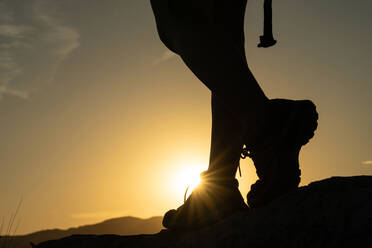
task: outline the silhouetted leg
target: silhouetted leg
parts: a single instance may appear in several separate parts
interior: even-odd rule
[[[226,1],[178,1],[171,5],[172,1],[152,0],[153,7],[158,27],[159,35],[168,48],[180,55],[184,62],[191,70],[222,102],[229,111],[233,113],[234,119],[247,129],[257,129],[261,113],[263,113],[268,100],[247,65],[244,48],[244,17],[246,0]]]
[[[243,143],[242,136],[243,134],[242,129],[238,123],[234,119],[232,115],[219,100],[216,96],[212,94],[212,131],[211,138],[210,161],[208,171],[215,175],[222,177],[235,178],[236,171],[239,165],[240,156]]]
[[[269,101],[259,86],[247,65],[244,48],[244,16],[246,0],[223,1],[211,0],[181,0],[177,1],[161,0],[151,0],[154,11],[160,38],[169,49],[180,55],[184,62],[191,70],[212,92],[213,96],[231,115],[234,125],[244,130],[244,144],[248,147],[254,161],[260,179],[268,183],[264,190],[259,189],[260,192],[268,192],[276,188],[272,182],[282,177],[279,174],[279,165],[289,164],[288,168],[295,167],[293,185],[298,184],[298,154],[300,147],[306,143],[311,138],[316,127],[317,114],[312,103],[287,101],[288,105],[283,108],[275,101],[270,105],[279,107],[278,111],[270,112]],[[231,162],[235,165],[235,154],[226,151],[235,151],[222,146],[222,140],[228,140],[221,130],[229,130],[226,123],[220,121],[219,111],[215,109],[211,150],[211,161],[209,170],[213,171],[219,168],[223,168],[230,172],[226,175],[235,174],[236,166],[224,167]],[[271,5],[271,1],[265,1],[265,12],[269,12]],[[265,24],[265,34],[269,33],[266,27],[270,27],[270,17]],[[275,113],[279,113],[279,118],[268,118]],[[266,163],[267,159],[277,162]],[[267,141],[272,142],[267,149]],[[177,214],[186,212],[177,210]],[[229,142],[235,144],[233,138]],[[310,117],[306,122],[304,117]],[[280,151],[284,152],[282,157]]]
[[[244,142],[254,154],[253,159],[260,180],[253,186],[248,198],[251,206],[256,207],[266,204],[276,197],[297,187],[300,179],[298,156],[301,146],[307,143],[312,136],[316,127],[317,116],[314,105],[308,101],[291,101],[287,100],[273,101],[269,108],[269,102],[248,67],[245,59],[242,38],[243,29],[241,24],[243,19],[236,18],[238,10],[227,6],[223,10],[224,16],[221,23],[217,22],[210,25],[193,26],[193,29],[186,29],[174,36],[174,43],[176,50],[185,63],[200,80],[211,90],[213,94],[232,115],[236,124],[240,124],[243,129]],[[209,170],[213,170],[214,166],[220,170],[230,171],[225,175],[235,175],[236,167],[228,167],[228,163],[211,163]],[[212,142],[212,146],[218,147],[215,151],[211,150],[212,159],[222,155],[221,151],[235,151],[220,147]],[[233,158],[232,153],[227,153],[223,158],[228,160]],[[234,30],[228,27],[241,26],[241,29]],[[217,10],[217,17],[222,16]],[[221,136],[217,140],[225,138]]]

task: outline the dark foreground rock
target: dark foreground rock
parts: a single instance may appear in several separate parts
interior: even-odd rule
[[[113,235],[76,235],[58,240],[47,241],[36,246],[38,248],[55,248],[70,247],[88,248],[105,247],[109,248],[130,247],[136,248],[145,247],[173,248],[200,247],[245,247],[249,248],[270,247],[294,247],[298,248],[319,247],[371,247],[372,243],[372,176],[359,176],[357,177],[336,177],[312,183],[286,195],[276,200],[266,207],[245,213],[240,213],[223,220],[216,224],[198,231],[186,232],[179,232],[163,231],[154,235],[121,236]]]

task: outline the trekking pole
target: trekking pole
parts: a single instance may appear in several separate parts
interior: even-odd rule
[[[266,48],[274,45],[278,42],[273,38],[272,25],[272,0],[264,0],[264,31],[262,36],[260,36],[260,43],[256,46],[261,47],[262,47]]]

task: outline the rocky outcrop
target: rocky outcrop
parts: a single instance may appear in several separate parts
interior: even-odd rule
[[[58,240],[49,241],[39,244],[37,248],[87,247],[91,248],[100,247],[114,248],[129,247],[189,248],[194,247],[247,247],[251,248],[268,247],[294,247],[298,248],[319,247],[364,247],[372,245],[372,176],[359,176],[355,177],[335,177],[320,181],[314,182],[279,198],[263,208],[248,212],[240,213],[220,221],[212,226],[197,231],[185,232],[163,231],[157,234],[151,235],[124,236],[108,235],[76,235]]]

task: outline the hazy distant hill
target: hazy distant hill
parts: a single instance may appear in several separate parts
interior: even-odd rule
[[[4,247],[4,242],[6,242],[5,246],[12,248],[30,248],[30,242],[37,243],[35,244],[48,240],[57,239],[69,236],[75,234],[109,234],[126,235],[147,234],[151,234],[159,232],[162,228],[161,222],[163,217],[154,217],[147,219],[143,219],[132,217],[122,217],[107,220],[100,223],[89,225],[81,226],[76,228],[72,228],[65,230],[56,229],[50,230],[46,230],[33,233],[26,235],[21,236],[17,236],[10,238],[4,238],[0,239],[0,248]]]

